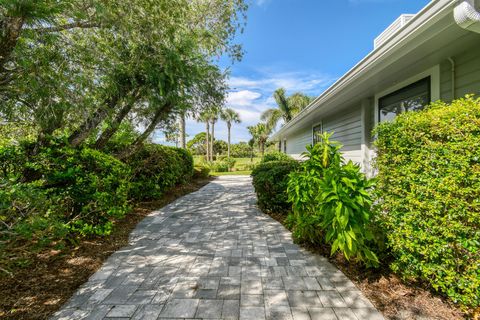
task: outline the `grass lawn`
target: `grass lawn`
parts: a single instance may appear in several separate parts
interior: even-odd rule
[[[235,175],[249,175],[251,174],[251,170],[245,170],[243,171],[224,172],[211,172],[210,175],[215,176]]]
[[[252,159],[247,157],[245,158],[235,158],[235,164],[231,172],[213,172],[209,173],[214,176],[227,175],[251,175],[252,166],[257,164],[261,161],[261,157],[255,157]],[[194,158],[194,166],[201,166],[204,162],[204,157],[197,154]]]

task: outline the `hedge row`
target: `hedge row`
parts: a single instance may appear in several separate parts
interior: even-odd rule
[[[3,223],[1,228],[11,233],[29,240],[48,241],[76,235],[109,234],[114,221],[123,217],[130,209],[130,201],[150,199],[157,197],[179,183],[188,181],[193,173],[193,159],[186,150],[156,145],[148,144],[133,157],[123,162],[110,155],[86,147],[73,149],[61,141],[52,141],[50,145],[37,152],[32,152],[32,145],[28,144],[6,146],[0,147],[0,219]]]
[[[378,156],[376,162],[378,169],[377,195],[379,222],[385,232],[388,246],[395,260],[391,265],[392,269],[409,279],[417,279],[428,283],[435,289],[449,296],[455,302],[471,307],[480,307],[480,99],[467,98],[454,101],[451,105],[441,102],[435,103],[423,111],[406,113],[399,116],[393,122],[382,124],[376,129]]]
[[[263,162],[256,166],[252,171],[253,185],[257,194],[258,202],[259,207],[266,213],[288,213],[292,207],[287,201],[288,197],[287,192],[288,177],[290,173],[301,168],[298,162],[294,160],[284,160],[282,161],[273,161]]]

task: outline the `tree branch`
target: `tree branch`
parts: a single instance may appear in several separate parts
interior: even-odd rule
[[[79,22],[75,22],[58,26],[47,27],[41,28],[32,28],[28,30],[35,31],[41,33],[59,32],[78,28],[83,29],[95,28],[99,28],[102,26],[98,23],[96,22],[92,22],[80,21]]]

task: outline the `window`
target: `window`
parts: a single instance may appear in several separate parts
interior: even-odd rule
[[[281,152],[282,151],[281,146],[282,146],[281,139],[278,144],[278,152]]]
[[[284,153],[287,153],[287,140],[284,140],[283,143],[283,147]]]
[[[429,77],[423,79],[387,95],[380,98],[378,102],[379,108],[379,122],[393,120],[399,113],[410,111],[421,110],[430,102],[431,96],[430,88],[431,78]]]
[[[318,144],[316,143],[320,142],[320,136],[322,133],[322,125],[321,124],[314,126],[312,129],[312,141],[313,145]]]

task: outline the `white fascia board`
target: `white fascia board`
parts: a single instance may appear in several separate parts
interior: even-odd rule
[[[280,128],[269,140],[276,140],[280,137],[285,134],[287,130],[312,113],[314,109],[324,104],[332,99],[353,81],[360,76],[369,71],[381,62],[397,51],[409,45],[416,46],[413,42],[416,36],[429,29],[431,25],[442,18],[447,14],[453,12],[454,7],[458,0],[433,0],[413,17],[406,25],[391,36],[389,40],[383,43],[364,58],[314,100],[293,119]]]

